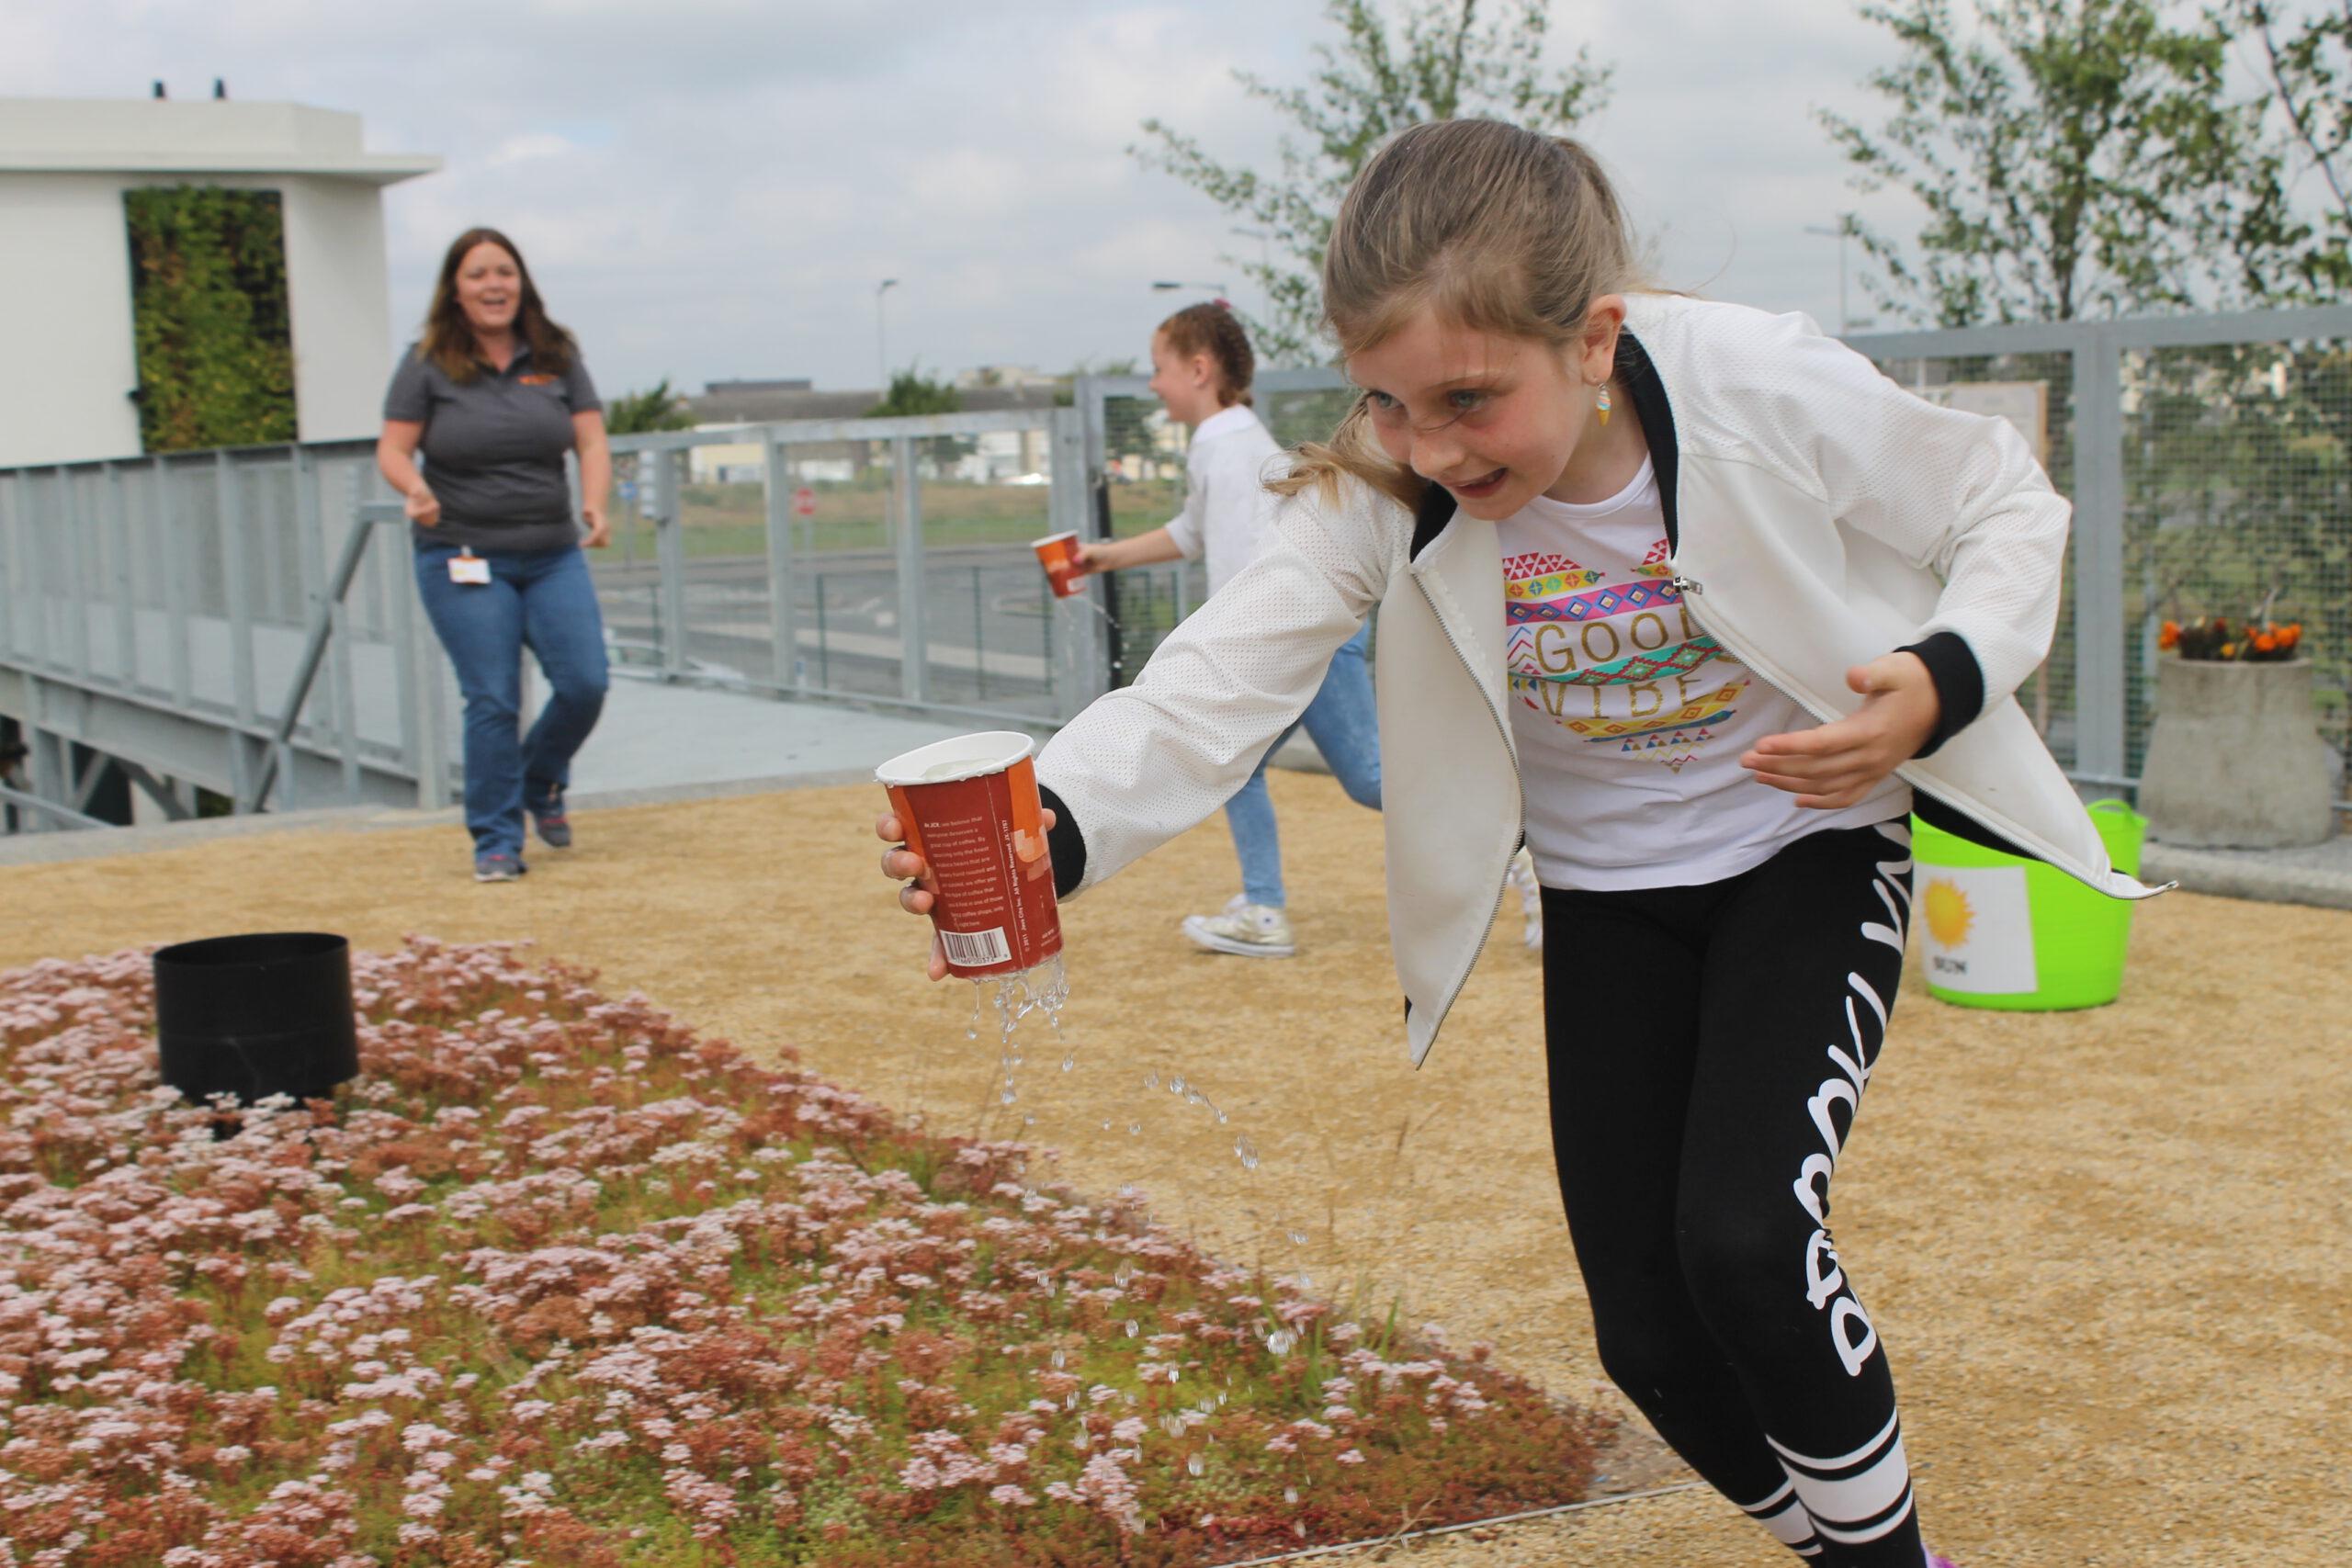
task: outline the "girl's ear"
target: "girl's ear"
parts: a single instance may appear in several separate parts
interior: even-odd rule
[[[1576,344],[1578,366],[1587,383],[1597,385],[1606,380],[1612,374],[1618,339],[1626,316],[1626,303],[1622,295],[1607,294],[1594,299]]]
[[[1210,388],[1216,385],[1217,378],[1217,370],[1215,361],[1207,353],[1193,355],[1189,367],[1191,377],[1194,385],[1201,388]]]

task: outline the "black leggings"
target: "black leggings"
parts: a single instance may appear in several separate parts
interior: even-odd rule
[[[1555,1153],[1574,1246],[1591,1301],[1600,1359],[1612,1380],[1694,1470],[1810,1562],[1863,1568],[1920,1568],[1923,1556],[1887,1359],[1827,1233],[1829,1177],[1881,1045],[1901,971],[1911,871],[1908,828],[1899,822],[1811,834],[1746,874],[1709,885],[1611,892],[1544,891],[1545,1013]]]

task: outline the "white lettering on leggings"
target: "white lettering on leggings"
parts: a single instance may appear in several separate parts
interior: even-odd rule
[[[1844,1102],[1850,1132],[1877,1054],[1856,1000],[1876,1022],[1876,1042],[1883,1045],[1889,1019],[1889,1007],[1860,975],[1849,972],[1844,1008],[1852,1049],[1832,1043],[1825,1050],[1837,1073],[1824,1078],[1806,1107],[1823,1143],[1823,1151],[1806,1155],[1791,1191],[1815,1224],[1804,1246],[1804,1272],[1807,1302],[1817,1312],[1826,1312],[1830,1341],[1849,1376],[1858,1376],[1878,1347],[1878,1335],[1846,1279],[1827,1225],[1828,1187],[1844,1143],[1830,1112],[1835,1103]],[[1860,936],[1902,951],[1909,893],[1898,879],[1911,869],[1908,827],[1884,823],[1876,829],[1907,852],[1899,859],[1876,863],[1872,886],[1893,923],[1863,920]]]

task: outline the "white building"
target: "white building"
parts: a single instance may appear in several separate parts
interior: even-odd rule
[[[0,465],[4,467],[135,456],[141,452],[130,260],[123,193],[139,187],[187,185],[275,190],[281,194],[299,434],[305,441],[374,435],[392,355],[380,188],[440,168],[438,157],[365,152],[358,116],[291,104],[219,101],[0,99]]]

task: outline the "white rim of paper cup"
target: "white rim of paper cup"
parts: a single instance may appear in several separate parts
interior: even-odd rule
[[[1031,542],[1030,547],[1033,550],[1041,549],[1046,546],[1067,539],[1075,540],[1080,536],[1073,530],[1047,536]]]
[[[1001,772],[1034,752],[1034,738],[1022,732],[992,731],[956,737],[905,752],[880,764],[876,771],[876,780],[887,785],[907,787],[956,782]],[[956,765],[952,772],[933,773],[930,771],[950,761]]]

